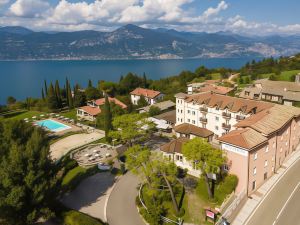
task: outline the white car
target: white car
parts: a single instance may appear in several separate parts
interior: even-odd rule
[[[98,169],[106,171],[111,169],[111,166],[107,164],[101,163],[98,164]]]

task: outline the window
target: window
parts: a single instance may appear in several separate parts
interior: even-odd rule
[[[268,165],[268,161],[266,160],[265,159],[264,167],[267,167]]]
[[[192,120],[192,123],[195,124],[195,120]]]
[[[182,162],[183,160],[183,156],[179,155],[176,155],[176,160]]]
[[[190,122],[190,119],[188,119],[188,122]]]
[[[206,124],[204,122],[202,125],[203,128],[206,128]]]
[[[192,115],[195,115],[195,111],[192,111]]]
[[[190,114],[190,110],[188,110],[187,113]]]
[[[256,174],[257,170],[256,172],[256,167],[254,167],[253,171],[253,175],[257,175]]]
[[[219,129],[218,126],[215,126],[215,130],[218,130]]]
[[[183,110],[181,110],[181,113],[183,113]]]
[[[215,119],[217,121],[219,121],[219,117],[216,116]]]
[[[179,113],[180,112],[178,108],[177,112]]]
[[[267,146],[265,150],[265,152],[268,152],[269,150],[269,146]]]
[[[252,184],[252,190],[255,190],[256,186],[256,181],[253,181]]]
[[[256,152],[254,155],[254,160],[256,160],[258,155]]]

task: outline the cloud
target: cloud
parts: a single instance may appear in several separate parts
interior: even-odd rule
[[[216,8],[211,7],[206,10],[203,14],[203,18],[208,18],[212,16],[217,15],[220,11],[225,10],[228,8],[228,4],[224,1],[221,1]]]
[[[10,0],[0,0],[0,6],[2,6],[10,2]]]
[[[9,11],[12,15],[22,17],[38,17],[42,16],[42,14],[50,8],[50,6],[48,2],[41,0],[18,0],[10,6]]]

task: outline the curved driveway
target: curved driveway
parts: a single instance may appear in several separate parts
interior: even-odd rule
[[[109,225],[145,225],[142,219],[137,210],[135,202],[136,197],[138,193],[138,189],[139,181],[138,177],[129,172],[121,177],[117,182],[113,190],[110,195],[107,206],[106,210],[107,218]]]

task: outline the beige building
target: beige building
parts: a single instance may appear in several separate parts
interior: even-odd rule
[[[228,95],[228,94],[233,92],[234,88],[221,86],[219,85],[220,81],[216,80],[206,80],[205,82],[199,83],[191,83],[187,85],[187,93],[189,94],[202,93],[206,92],[210,92],[223,95]]]
[[[276,103],[287,105],[293,105],[297,102],[300,102],[300,82],[297,81],[298,77],[295,82],[279,81],[272,81],[265,79],[258,80],[252,85],[243,89],[239,96],[242,98],[259,100],[263,100]]]
[[[132,104],[137,105],[138,105],[138,101],[140,100],[141,96],[144,96],[145,99],[148,103],[150,105],[154,104],[163,99],[164,95],[161,92],[153,90],[142,88],[137,88],[130,93],[131,99]]]

